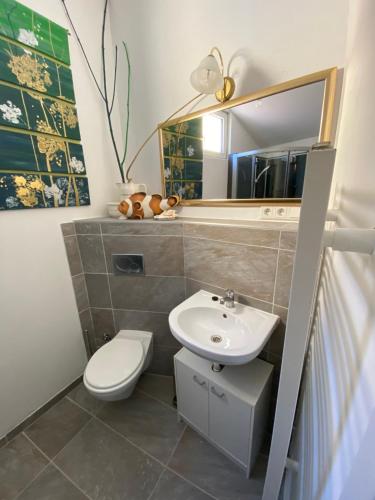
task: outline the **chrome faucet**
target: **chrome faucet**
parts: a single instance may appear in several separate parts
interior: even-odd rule
[[[228,308],[233,308],[235,307],[234,296],[234,291],[231,289],[226,289],[225,292],[224,296],[220,298],[220,304],[221,304]]]

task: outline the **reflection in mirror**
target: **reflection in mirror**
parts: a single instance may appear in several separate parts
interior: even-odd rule
[[[161,136],[162,172],[166,195],[178,193],[183,200],[220,199],[261,199],[268,198],[299,199],[302,195],[306,158],[307,153],[313,144],[318,143],[321,122],[325,87],[325,81],[323,80],[221,110],[208,111],[201,116],[186,119],[182,118],[162,127]]]

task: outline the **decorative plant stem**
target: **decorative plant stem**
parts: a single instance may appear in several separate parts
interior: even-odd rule
[[[106,58],[105,55],[105,40],[106,18],[107,12],[108,0],[105,0],[102,27],[102,36],[101,45],[102,63],[103,77],[104,95],[104,99],[105,107],[109,129],[110,135],[112,142],[122,181],[125,182],[123,170],[123,164],[120,157],[116,141],[114,134],[111,115],[112,110],[110,106],[109,101],[107,86]],[[116,56],[115,63],[114,84],[114,89],[116,84],[117,68],[117,58]],[[116,54],[117,56],[117,45],[116,47]],[[126,151],[123,156],[126,157]]]
[[[61,0],[64,9],[67,17],[80,48],[83,55],[87,64],[89,70],[96,86],[99,93],[103,100],[105,99],[99,84],[96,78],[89,61],[83,46],[76,30],[64,0]]]
[[[128,68],[127,94],[127,111],[126,125],[125,138],[124,153],[122,161],[122,169],[126,158],[128,143],[129,122],[130,120],[130,98],[131,76],[131,68],[130,63],[129,56],[126,44],[123,41],[123,44],[126,56]],[[128,178],[130,168],[128,168],[126,172],[126,179],[129,183],[129,176]]]
[[[125,146],[122,159],[121,159],[118,146],[113,129],[112,116],[116,90],[117,78],[118,56],[118,48],[116,44],[115,49],[114,71],[112,96],[110,98],[108,91],[107,71],[106,67],[105,46],[106,23],[108,4],[108,0],[105,0],[103,14],[101,38],[101,51],[103,78],[103,90],[100,86],[91,65],[77,31],[75,27],[66,5],[65,0],[61,0],[64,9],[72,29],[88,67],[90,73],[93,79],[100,96],[104,103],[108,126],[117,164],[119,169],[122,182],[125,182],[125,178],[123,166],[126,159],[127,151],[129,123],[130,91],[130,63],[128,51],[125,42],[123,42],[126,58],[128,70],[128,83],[127,106],[127,115],[125,137]],[[126,178],[127,182],[130,179]]]
[[[127,65],[127,93],[126,116],[126,123],[124,137],[124,149],[122,159],[120,156],[119,148],[114,133],[112,121],[112,114],[116,92],[118,59],[118,48],[116,44],[115,49],[114,71],[113,82],[113,89],[110,97],[108,91],[107,73],[105,51],[105,37],[108,0],[105,0],[102,23],[101,44],[101,51],[103,78],[103,89],[101,88],[95,75],[73,22],[66,5],[65,0],[61,0],[64,9],[73,32],[76,38],[96,87],[104,103],[109,130],[110,135],[122,181],[131,182],[130,172],[140,153],[157,131],[158,127],[153,130],[140,147],[124,172],[124,165],[126,160],[128,145],[128,140],[130,113],[131,66],[126,42],[122,41]],[[181,107],[166,119],[161,125],[162,125],[173,117],[194,101],[201,97],[204,94],[198,94]]]

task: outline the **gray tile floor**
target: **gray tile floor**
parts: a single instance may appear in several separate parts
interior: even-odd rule
[[[243,472],[197,434],[176,419],[176,412],[172,405],[173,391],[173,378],[146,374],[140,380],[132,397],[125,401],[106,403],[96,400],[88,394],[82,384],[79,385],[0,450],[0,500],[155,500],[253,500],[261,498],[266,466],[265,457],[260,456],[250,480],[246,479]]]

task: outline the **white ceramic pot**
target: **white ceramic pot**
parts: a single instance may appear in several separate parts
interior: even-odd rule
[[[147,192],[147,186],[144,184],[137,184],[130,181],[131,182],[120,183],[116,183],[116,186],[117,184],[120,195],[120,201],[127,198],[132,194],[136,193],[137,192]]]
[[[108,202],[107,205],[107,211],[109,216],[113,218],[121,218],[121,214],[118,210],[119,201],[116,202]]]
[[[119,202],[123,200],[128,198],[133,194],[137,192],[147,192],[147,186],[144,184],[139,184],[131,182],[120,183],[116,183],[119,193],[119,201],[115,202],[107,202],[107,210],[110,217],[116,218],[123,217],[117,208],[119,204]]]

